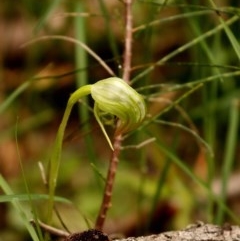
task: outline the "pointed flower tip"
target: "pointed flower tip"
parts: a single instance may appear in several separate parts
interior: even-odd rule
[[[140,126],[145,117],[146,113],[146,107],[145,102],[142,96],[130,86],[123,80],[119,78],[115,77],[105,79],[101,80],[92,85],[91,92],[92,97],[95,101],[95,115],[98,115],[98,113],[108,113],[119,118],[120,122],[119,126],[117,128],[117,133],[125,133],[135,129]],[[96,116],[96,120],[100,120],[100,116]]]

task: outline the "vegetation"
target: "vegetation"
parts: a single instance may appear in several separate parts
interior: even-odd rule
[[[239,65],[240,51],[238,27],[239,23],[239,7],[237,1],[224,0],[216,1],[141,0],[47,1],[43,3],[30,0],[17,5],[10,2],[0,2],[1,16],[1,51],[0,154],[0,240],[58,240],[48,227],[53,227],[68,233],[81,232],[89,228],[95,228],[111,234],[139,235],[181,228],[197,220],[220,224],[227,222],[239,224],[238,184],[239,168],[238,157],[239,140]]]

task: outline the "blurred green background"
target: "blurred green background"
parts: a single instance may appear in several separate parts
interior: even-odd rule
[[[240,73],[239,68],[240,51],[239,40],[239,1],[221,0],[184,1],[170,0],[135,0],[132,8],[133,32],[132,68],[131,72],[132,86],[145,96],[148,110],[148,116],[142,128],[126,137],[124,141],[114,189],[112,204],[104,229],[109,234],[140,235],[182,228],[197,220],[221,224],[228,222],[239,225],[240,172],[239,157],[239,102],[240,86],[238,82]],[[54,139],[68,99],[71,93],[80,86],[109,77],[109,73],[91,56],[82,48],[68,41],[48,39],[27,44],[30,40],[45,36],[54,35],[68,36],[80,41],[90,48],[109,65],[116,75],[121,77],[124,46],[124,2],[115,0],[67,1],[43,1],[27,0],[21,1],[5,0],[0,3],[0,170],[1,177],[0,188],[0,240],[31,240],[18,208],[11,204],[18,200],[22,211],[30,219],[35,215],[44,222],[46,214],[46,200],[39,195],[48,193],[43,176],[47,174],[47,166]],[[111,151],[89,108],[93,106],[90,97],[75,107],[66,130],[57,191],[57,196],[66,198],[55,203],[60,217],[54,217],[54,226],[63,229],[62,221],[71,232],[82,231],[93,226],[102,200],[104,181],[101,176],[106,176]],[[6,192],[6,183],[16,196],[9,196],[10,192]],[[153,142],[140,146],[150,138],[155,138]],[[34,200],[30,203],[27,193],[33,194]]]

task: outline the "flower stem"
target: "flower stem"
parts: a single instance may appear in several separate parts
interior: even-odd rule
[[[82,97],[91,93],[91,85],[85,85],[77,90],[71,95],[69,99],[60,125],[57,134],[53,148],[53,149],[49,164],[49,172],[48,183],[49,195],[48,206],[47,219],[47,223],[50,224],[52,219],[52,215],[54,204],[54,198],[57,181],[60,163],[64,133],[73,105]]]
[[[111,160],[109,165],[105,188],[104,193],[102,204],[100,209],[99,214],[96,221],[95,228],[95,229],[100,230],[102,230],[104,223],[104,222],[106,218],[106,214],[108,210],[111,206],[111,202],[113,186],[117,169],[118,163],[119,162],[118,158],[120,153],[121,145],[121,139],[122,139],[121,135],[118,135],[114,137],[114,142],[113,146],[114,150],[112,151]]]
[[[125,80],[128,84],[130,80],[131,67],[132,51],[132,27],[133,23],[132,18],[132,0],[126,0],[125,3],[125,44],[124,60],[123,71],[123,80]]]

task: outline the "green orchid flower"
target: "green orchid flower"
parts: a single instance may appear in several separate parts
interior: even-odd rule
[[[91,90],[91,95],[95,102],[94,107],[94,113],[97,120],[111,148],[113,149],[112,145],[106,133],[102,122],[100,117],[102,113],[106,113],[115,116],[119,119],[119,124],[116,130],[116,134],[122,134],[133,130],[139,126],[142,122],[145,117],[146,113],[146,109],[144,100],[142,96],[138,93],[124,81],[119,78],[113,77],[99,81],[92,85]]]
[[[71,95],[68,101],[63,118],[58,130],[53,149],[50,161],[49,178],[49,203],[48,207],[49,211],[49,222],[51,219],[51,214],[53,206],[54,196],[60,162],[61,152],[64,133],[73,105],[78,102],[79,99],[86,95],[91,94],[94,101],[94,115],[102,130],[112,150],[113,150],[113,147],[109,137],[104,127],[104,116],[118,117],[118,120],[115,134],[118,135],[126,133],[135,129],[140,126],[146,115],[146,106],[143,97],[123,80],[116,77],[113,77],[101,80],[91,85],[82,86]]]

